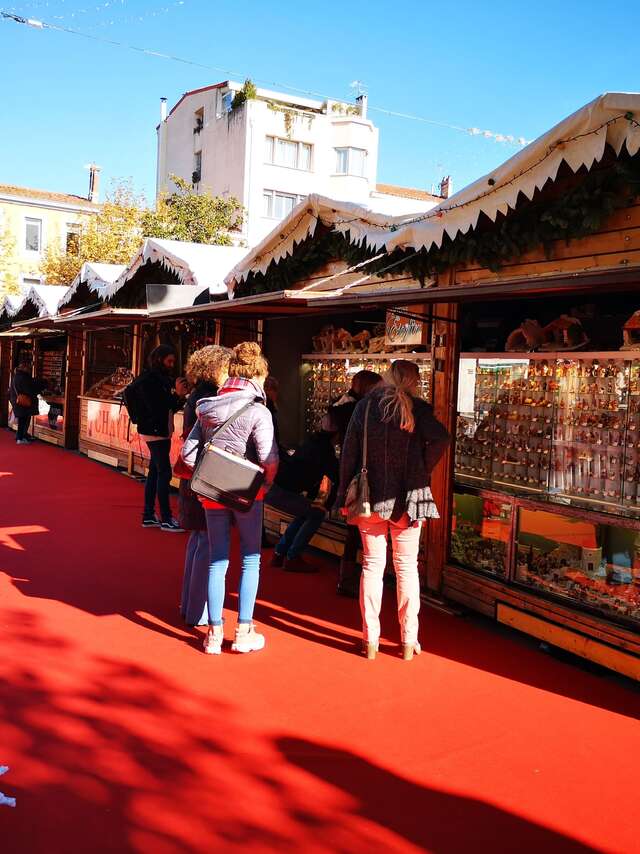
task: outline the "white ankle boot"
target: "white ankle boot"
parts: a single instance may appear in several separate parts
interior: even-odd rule
[[[223,625],[209,627],[209,631],[205,637],[203,645],[204,652],[207,654],[216,655],[220,655],[222,651],[222,647],[224,640],[224,629]]]
[[[243,623],[237,625],[235,639],[232,645],[232,652],[245,653],[262,650],[265,645],[265,636],[257,633],[254,623]]]

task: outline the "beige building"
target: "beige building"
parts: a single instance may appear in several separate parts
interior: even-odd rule
[[[75,195],[0,184],[0,294],[18,289],[27,291],[31,286],[45,282],[41,273],[41,263],[47,248],[55,244],[63,251],[77,241],[83,223],[98,211],[99,169],[91,166],[90,173],[89,190],[87,198]]]

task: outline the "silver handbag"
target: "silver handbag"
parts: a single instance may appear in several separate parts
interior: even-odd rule
[[[364,429],[362,451],[362,461],[360,470],[352,479],[347,489],[344,506],[347,512],[347,521],[353,521],[359,518],[370,518],[371,514],[370,492],[367,465],[368,435],[368,423],[371,401],[369,399],[365,410]]]

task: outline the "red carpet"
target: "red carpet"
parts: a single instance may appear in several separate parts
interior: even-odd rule
[[[200,654],[194,632],[184,631],[176,615],[185,537],[139,528],[141,485],[80,456],[43,445],[18,448],[4,430],[0,438],[0,760],[10,771],[0,778],[0,792],[18,799],[16,809],[0,806],[1,851],[35,854],[127,853],[192,854],[205,851],[298,852],[638,852],[639,694],[630,684],[572,666],[539,653],[533,643],[479,620],[423,611],[424,655],[408,664],[396,659],[391,642],[376,662],[367,662],[353,653],[358,631],[357,605],[333,596],[334,574],[328,567],[317,577],[293,577],[276,570],[264,570],[257,617],[267,636],[267,651],[252,656],[211,658]],[[391,596],[386,596],[385,637],[397,641]]]

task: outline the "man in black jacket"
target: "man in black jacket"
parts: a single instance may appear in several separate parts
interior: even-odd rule
[[[275,548],[272,565],[281,567],[290,572],[305,573],[316,572],[317,568],[303,559],[302,553],[324,520],[327,512],[319,497],[323,478],[327,477],[333,484],[332,494],[336,492],[339,473],[338,464],[329,434],[321,432],[308,439],[292,456],[281,462],[274,484],[265,499],[265,503],[293,516],[293,520],[288,527]],[[334,500],[331,494],[324,504],[330,507]]]
[[[10,400],[13,413],[17,421],[16,443],[20,445],[28,445],[31,440],[29,436],[29,427],[32,417],[38,414],[39,409],[38,402],[38,396],[47,386],[47,381],[34,378],[31,373],[31,366],[28,358],[22,356],[13,376],[10,388]]]
[[[171,436],[173,432],[173,414],[183,408],[188,387],[183,377],[176,380],[175,389],[171,374],[175,367],[177,354],[173,346],[161,345],[153,350],[149,359],[150,367],[136,381],[136,391],[139,408],[137,419],[138,434],[147,444],[150,456],[149,468],[145,486],[143,520],[142,527],[160,527],[163,531],[182,532],[180,525],[172,516],[169,499],[169,490],[172,473],[170,458]],[[156,496],[160,509],[161,519],[155,515]]]

